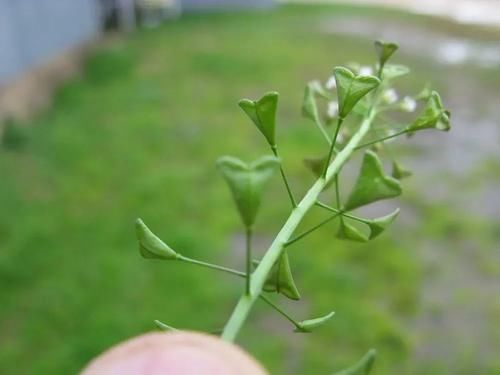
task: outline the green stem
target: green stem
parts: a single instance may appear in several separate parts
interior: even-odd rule
[[[278,260],[284,249],[286,244],[308,211],[313,207],[319,196],[324,189],[331,180],[340,170],[370,129],[376,113],[372,107],[356,133],[349,142],[337,155],[327,170],[325,178],[318,179],[291,213],[254,272],[253,273],[250,288],[250,295],[245,294],[241,296],[232,314],[226,324],[221,338],[227,341],[234,341],[237,335],[248,316],[253,305],[261,293],[266,279],[276,261]]]
[[[262,294],[260,296],[261,299],[274,309],[292,323],[296,328],[300,329],[300,327],[299,323],[283,310],[269,299]]]
[[[328,133],[324,126],[319,118],[317,118],[314,121],[320,130],[323,135],[325,139],[328,143],[330,146],[332,143],[332,142]]]
[[[179,330],[166,324],[158,320],[154,320],[154,322],[158,328],[159,328],[164,331],[177,331]]]
[[[313,232],[321,227],[334,219],[340,215],[341,214],[336,214],[324,220],[313,227],[289,240],[289,241],[284,244],[285,247],[287,247],[303,238],[304,237]]]
[[[382,82],[382,75],[385,64],[384,62],[384,64],[380,64],[377,74],[377,76]]]
[[[289,197],[293,208],[297,208],[297,204],[293,194],[287,178],[284,171],[283,167],[280,162],[280,172],[287,191]],[[273,152],[273,153],[276,157],[280,157],[277,146],[272,144],[271,148]]]
[[[324,170],[322,175],[324,179],[325,178],[334,151],[337,138],[342,124],[344,120],[342,117],[339,117],[337,122],[337,126],[334,135],[333,139],[331,143],[328,156],[326,161]]]
[[[391,139],[406,133],[409,131],[406,128],[402,130],[395,133],[379,139],[357,146],[356,146],[355,150],[356,150],[372,145],[376,143],[382,142],[386,140]]]
[[[252,229],[251,227],[247,227],[246,232],[246,288],[245,290],[247,295],[251,295],[251,284],[252,262]]]
[[[322,203],[322,202],[317,201],[316,204],[318,206],[341,215],[349,218],[366,224],[367,220],[364,219],[353,215],[351,215],[339,209],[334,208]]]
[[[207,268],[218,270],[223,272],[235,275],[242,277],[246,277],[246,273],[229,268],[222,266],[201,261],[190,258],[180,255],[179,255],[177,259],[184,262],[200,266]]]

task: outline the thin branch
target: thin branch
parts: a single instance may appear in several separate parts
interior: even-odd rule
[[[246,277],[246,273],[236,270],[222,266],[205,262],[179,255],[178,260],[181,261],[203,267],[221,271],[227,273],[235,275],[242,277]]]
[[[278,306],[272,302],[272,301],[262,294],[260,296],[261,299],[274,309],[292,323],[295,327],[300,329],[300,327],[299,323],[283,310]]]
[[[382,138],[372,141],[369,142],[355,147],[354,150],[357,150],[365,147],[370,146],[377,143],[382,142],[386,140],[391,139],[406,133],[409,131],[407,128],[404,129],[397,132]]]
[[[284,244],[285,248],[296,242],[321,227],[334,219],[340,215],[340,213],[336,213],[338,214],[333,215],[319,223],[313,227],[290,240]]]
[[[319,201],[315,203],[317,204],[316,205],[332,212],[334,212],[345,217],[355,220],[360,222],[365,223],[368,221],[364,219],[347,213],[339,209],[334,208],[327,205]]]
[[[280,162],[280,172],[287,191],[289,197],[293,208],[297,208],[297,204],[285,173],[283,167]],[[279,154],[278,149],[276,145],[272,145],[271,148],[273,152],[276,157],[280,157]]]
[[[246,295],[250,295],[251,276],[252,270],[252,230],[249,226],[246,230],[246,290]]]
[[[337,122],[337,126],[334,135],[333,139],[330,146],[329,152],[322,175],[324,179],[325,178],[331,159],[335,150],[335,146],[340,129],[342,124],[344,120],[342,117],[339,117]]]

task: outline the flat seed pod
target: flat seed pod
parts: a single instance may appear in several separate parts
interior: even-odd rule
[[[353,366],[338,372],[334,373],[334,375],[369,375],[373,367],[376,356],[376,350],[370,349],[362,358],[359,362],[354,365]]]
[[[335,312],[334,313],[333,311],[328,314],[324,316],[317,318],[302,321],[298,323],[298,327],[294,330],[297,332],[306,332],[308,333],[313,331],[314,329],[323,325],[328,321],[334,316]]]
[[[304,96],[302,106],[302,115],[307,118],[313,121],[317,124],[320,122],[320,118],[317,104],[316,99],[316,95],[317,91],[313,82],[310,82],[306,87],[304,92]]]
[[[139,248],[141,255],[145,258],[154,258],[159,259],[174,260],[178,258],[178,254],[154,234],[144,223],[141,219],[137,219],[135,223],[136,229],[136,234],[139,244]]]
[[[419,130],[428,129],[432,129],[432,128],[443,131],[448,131],[450,128],[450,112],[444,109],[441,99],[439,95],[436,91],[432,91],[430,96],[424,109],[420,116],[407,128],[412,133]]]
[[[392,213],[382,217],[364,221],[369,226],[370,230],[370,234],[369,238],[370,240],[375,238],[385,231],[386,228],[393,223],[397,216],[399,215],[400,209],[398,208]]]
[[[396,43],[381,41],[379,40],[374,43],[376,52],[379,62],[380,66],[384,66],[385,64],[398,49],[399,47]]]
[[[279,167],[281,160],[273,156],[264,156],[253,162],[248,164],[234,157],[228,156],[219,158],[217,162],[218,167],[229,186],[241,217],[246,227],[252,227],[255,221],[258,210],[260,206],[262,192],[265,184]]]
[[[345,240],[348,240],[356,242],[360,242],[364,243],[369,241],[369,236],[363,233],[353,226],[347,223],[346,223],[344,219],[340,220],[340,225],[337,234],[337,238]]]
[[[326,157],[316,158],[307,158],[303,159],[304,164],[306,168],[310,170],[316,178],[320,178],[321,177],[325,167],[325,165],[327,161],[327,157],[325,156]],[[331,186],[334,182],[334,180],[330,180],[323,190],[325,190]]]
[[[285,249],[280,257],[273,267],[264,285],[263,290],[267,292],[275,292],[283,295],[293,300],[300,300],[300,294],[295,284],[291,270],[288,255]]]
[[[354,107],[364,96],[377,87],[380,83],[379,79],[373,76],[355,76],[349,69],[342,67],[336,67],[334,70],[334,74],[336,81],[339,106],[339,117],[344,118],[350,113]]]
[[[351,210],[379,200],[396,197],[400,195],[402,191],[399,181],[392,177],[384,174],[383,168],[379,158],[373,151],[369,150],[365,152],[360,173],[345,206],[345,210]]]
[[[268,92],[262,96],[259,100],[255,101],[244,99],[240,100],[238,104],[242,109],[254,123],[272,147],[276,145],[275,135],[276,121],[276,116],[279,94],[276,92]]]
[[[412,176],[412,172],[406,169],[397,162],[393,160],[392,167],[392,177],[393,177],[399,180]]]

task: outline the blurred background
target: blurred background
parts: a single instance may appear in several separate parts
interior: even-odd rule
[[[299,115],[304,86],[312,79],[328,80],[334,66],[353,62],[374,65],[373,39],[382,38],[401,43],[395,62],[408,65],[413,73],[399,82],[398,96],[415,95],[428,83],[437,89],[452,112],[453,128],[448,134],[430,131],[392,143],[395,156],[415,174],[404,182],[404,194],[399,200],[377,204],[369,213],[381,216],[395,206],[403,209],[397,221],[383,236],[365,246],[335,240],[335,224],[313,234],[292,248],[290,255],[303,301],[291,303],[278,299],[298,320],[336,310],[335,319],[314,334],[300,335],[265,305],[257,304],[238,341],[276,374],[324,374],[351,364],[373,346],[379,353],[374,374],[500,374],[500,157],[500,1],[418,0],[292,2],[228,0],[77,0],[65,2],[50,0],[0,0],[0,369],[0,373],[33,374],[75,374],[91,358],[117,341],[154,329],[154,318],[180,328],[210,331],[222,328],[243,287],[228,276],[179,264],[143,260],[137,251],[133,222],[139,216],[172,247],[191,257],[241,268],[243,260],[242,229],[227,188],[213,166],[218,155],[233,154],[248,160],[269,152],[261,137],[235,103],[242,97],[256,98],[270,89],[281,92],[278,132],[285,165],[297,196],[303,194],[313,180],[301,159],[321,153],[325,146],[314,125]],[[278,177],[267,190],[257,228],[257,252],[263,252],[288,214],[289,204]],[[313,211],[301,229],[321,220],[324,213]]]

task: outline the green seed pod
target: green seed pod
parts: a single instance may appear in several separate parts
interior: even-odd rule
[[[141,255],[145,258],[155,258],[160,259],[173,260],[177,259],[179,255],[154,234],[144,223],[141,219],[137,219],[135,224],[136,226],[136,235],[139,242],[139,248]]]
[[[333,311],[328,314],[324,316],[317,318],[306,320],[303,321],[298,323],[298,326],[295,331],[298,332],[307,332],[307,333],[311,332],[316,328],[323,325],[324,324],[334,316],[335,312],[334,313]]]
[[[337,91],[339,106],[339,116],[344,119],[353,109],[356,104],[367,94],[374,89],[380,84],[380,80],[373,76],[355,76],[349,69],[342,67],[337,67],[333,69],[337,85]]]
[[[352,366],[339,372],[334,373],[334,375],[369,375],[373,367],[376,355],[376,350],[370,349],[363,357],[359,362]]]
[[[399,208],[393,212],[385,216],[378,218],[364,221],[369,226],[370,230],[370,234],[369,239],[373,239],[377,237],[384,232],[387,227],[392,224],[399,214],[400,210]]]
[[[345,210],[351,210],[379,200],[390,198],[398,196],[403,192],[399,181],[392,177],[385,175],[381,162],[377,155],[373,152],[369,150],[365,152],[360,173],[345,206]]]
[[[425,129],[435,129],[443,131],[447,131],[451,128],[450,123],[450,112],[444,108],[440,96],[436,91],[432,91],[430,96],[424,109],[420,116],[408,127],[409,133]]]
[[[240,100],[238,104],[240,107],[249,117],[264,136],[269,144],[272,146],[276,145],[275,135],[277,106],[279,95],[277,92],[268,92],[256,101],[245,99]]]
[[[234,157],[226,156],[221,158],[216,162],[218,167],[229,186],[243,222],[247,228],[253,227],[260,204],[262,193],[265,183],[269,180],[280,165],[280,159],[273,156],[264,156],[253,162],[248,164]]]
[[[378,59],[379,65],[383,67],[386,63],[398,49],[399,47],[396,43],[377,40],[374,44],[375,45],[375,49]]]
[[[397,162],[393,160],[392,167],[392,177],[393,177],[399,180],[412,176],[412,172],[406,169]]]
[[[339,228],[337,234],[337,238],[345,240],[348,240],[356,242],[368,242],[369,237],[353,226],[346,223],[345,220],[341,219]]]
[[[273,267],[266,280],[264,285],[263,290],[267,292],[275,292],[283,295],[293,300],[300,300],[300,294],[295,284],[290,267],[288,255],[285,249],[280,257]]]

